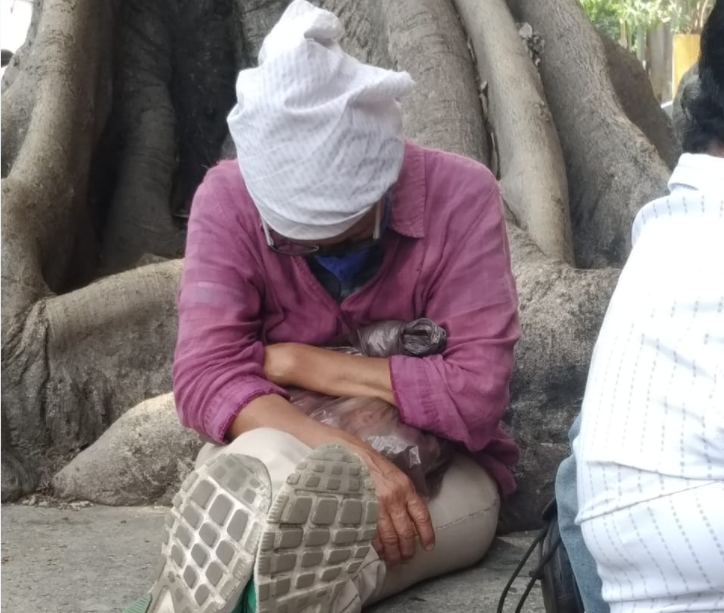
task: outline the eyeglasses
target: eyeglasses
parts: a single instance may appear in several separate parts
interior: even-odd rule
[[[298,243],[283,237],[270,228],[262,218],[261,223],[268,247],[273,251],[282,255],[295,256],[307,256],[319,253],[323,247],[319,245]],[[344,240],[341,244],[334,244],[323,250],[325,255],[334,255],[367,249],[379,241],[381,234],[381,208],[388,205],[388,198],[376,205],[375,212],[375,228],[370,239],[354,242]]]

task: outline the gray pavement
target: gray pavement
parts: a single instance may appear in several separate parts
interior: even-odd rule
[[[2,581],[1,608],[4,613],[85,613],[116,612],[146,590],[153,577],[165,509],[156,508],[117,508],[94,506],[85,508],[6,505],[2,507]],[[495,611],[500,593],[531,539],[530,533],[496,539],[492,549],[481,564],[469,570],[419,585],[370,609],[375,613],[486,613]],[[529,600],[524,612],[544,611],[540,591],[536,587]],[[506,611],[512,613],[527,580],[525,576],[516,583]]]

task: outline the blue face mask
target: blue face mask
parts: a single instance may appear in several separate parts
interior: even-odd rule
[[[354,251],[345,254],[326,256],[313,256],[315,261],[336,277],[344,288],[351,285],[356,277],[364,267],[368,259],[372,246],[367,248]]]
[[[314,260],[337,278],[343,287],[351,287],[355,278],[364,267],[375,245],[371,245],[365,248],[357,249],[342,254],[328,255],[317,255],[313,256]],[[386,228],[389,220],[391,198],[389,191],[385,200],[385,205],[384,216],[380,224],[380,236]]]

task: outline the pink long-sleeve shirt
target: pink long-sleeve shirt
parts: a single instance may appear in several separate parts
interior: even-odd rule
[[[321,346],[343,333],[379,320],[429,318],[448,330],[448,343],[444,354],[423,358],[397,356],[390,359],[392,387],[403,422],[459,443],[481,462],[506,496],[516,488],[509,467],[518,460],[518,449],[498,424],[508,404],[514,345],[520,335],[515,284],[511,270],[502,203],[495,179],[485,167],[471,159],[407,143],[401,173],[393,191],[389,227],[383,237],[384,259],[375,277],[339,304],[326,292],[303,258],[277,254],[268,248],[257,213],[236,161],[223,161],[209,171],[194,198],[188,230],[185,264],[179,299],[179,328],[173,373],[175,399],[182,423],[221,443],[235,416],[252,400],[265,394],[287,394],[263,376],[264,345],[290,341]]]

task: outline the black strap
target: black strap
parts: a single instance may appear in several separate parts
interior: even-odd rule
[[[522,608],[526,601],[536,582],[537,581],[542,579],[542,573],[544,568],[550,561],[556,553],[561,541],[559,536],[548,552],[543,556],[535,570],[531,571],[531,579],[526,587],[526,589],[522,595],[518,605],[516,608],[515,613],[521,613]],[[545,528],[546,536],[549,528]]]
[[[507,583],[501,595],[497,609],[497,613],[503,613],[505,603],[508,594],[513,584],[520,574],[536,548],[549,535],[550,524],[547,524],[534,539]],[[559,534],[550,548],[542,558],[536,568],[530,572],[530,579],[519,601],[514,613],[521,613],[524,605],[527,600],[537,581],[541,579],[544,568],[548,564],[555,554],[561,542]]]
[[[505,603],[508,594],[513,584],[518,577],[537,546],[541,543],[548,533],[548,527],[545,527],[535,538],[529,547],[507,583],[501,595],[497,609],[497,613],[503,613]],[[537,574],[544,565],[543,560],[536,571],[536,575],[532,579],[525,591],[521,601],[516,609],[516,613],[520,612],[525,601],[537,579]],[[546,562],[550,558],[546,555]]]

